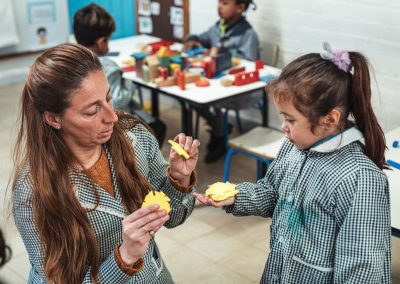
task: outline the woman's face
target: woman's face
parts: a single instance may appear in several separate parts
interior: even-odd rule
[[[111,93],[107,80],[103,72],[99,70],[91,73],[82,81],[81,88],[71,95],[71,105],[61,117],[61,133],[68,146],[74,151],[82,151],[96,148],[109,140],[113,131],[113,125],[117,122],[118,118],[113,109]]]

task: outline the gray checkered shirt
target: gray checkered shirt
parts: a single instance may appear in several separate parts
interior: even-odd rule
[[[161,257],[154,239],[152,238],[144,258],[145,267],[137,274],[130,276],[121,271],[116,262],[114,255],[115,246],[122,242],[122,220],[128,213],[123,206],[114,171],[113,160],[107,148],[105,148],[109,159],[115,194],[115,198],[96,185],[100,199],[99,206],[94,210],[87,213],[96,235],[100,254],[100,267],[99,275],[101,283],[158,283],[173,283],[172,278]],[[159,150],[157,141],[143,126],[139,125],[134,128],[132,132],[128,132],[128,136],[132,143],[136,154],[136,161],[140,171],[147,179],[155,190],[164,192],[170,199],[171,207],[170,218],[165,226],[171,228],[182,224],[192,211],[194,204],[194,199],[190,193],[183,193],[173,188],[167,177],[166,172],[168,165]],[[40,253],[40,240],[33,218],[31,196],[32,185],[29,175],[29,167],[26,167],[20,178],[16,188],[13,203],[13,212],[15,221],[29,255],[29,260],[32,266],[29,278],[29,283],[47,283],[43,270],[43,259]],[[79,171],[71,170],[70,177],[82,206],[86,208],[94,208],[96,203],[96,197],[92,189],[92,183],[86,175]],[[90,283],[90,267],[84,279],[83,283]]]
[[[364,154],[362,148],[363,138],[361,132],[355,128],[351,128],[334,138],[306,151],[299,151],[288,139],[284,142],[277,157],[268,169],[266,176],[255,184],[243,183],[236,185],[239,191],[234,205],[224,208],[228,212],[238,216],[255,215],[272,218],[270,248],[270,254],[260,283],[363,283],[391,283],[391,241],[389,189],[386,175]]]

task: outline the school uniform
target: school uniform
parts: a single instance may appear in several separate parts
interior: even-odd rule
[[[272,218],[270,248],[270,254],[262,276],[261,283],[373,283],[391,283],[391,239],[389,190],[387,177],[363,152],[363,134],[353,127],[331,139],[304,151],[298,150],[288,139],[284,142],[278,155],[269,168],[265,177],[255,184],[243,183],[236,185],[239,192],[233,205],[225,208],[227,212],[238,216],[255,215]]]
[[[259,59],[260,55],[259,45],[260,46],[258,35],[257,34],[245,17],[241,16],[241,18],[234,24],[223,27],[220,19],[205,32],[199,35],[189,35],[186,40],[195,40],[201,43],[202,47],[209,48],[216,47],[222,50],[230,51],[234,57],[246,59],[252,61]]]
[[[143,258],[144,262],[144,268],[134,275],[129,275],[123,272],[118,265],[114,251],[117,245],[122,244],[122,219],[129,215],[123,205],[115,175],[113,159],[106,145],[104,145],[109,162],[114,190],[114,197],[96,184],[94,185],[86,174],[74,169],[69,169],[69,177],[72,183],[77,197],[84,208],[91,209],[87,214],[97,238],[100,257],[99,278],[101,283],[173,283],[172,277],[164,263],[157,247],[154,237],[151,238],[148,249]],[[155,190],[164,192],[170,199],[171,209],[170,218],[165,225],[168,229],[182,224],[191,213],[194,206],[194,199],[190,193],[184,193],[174,188],[166,173],[168,166],[159,149],[156,139],[141,125],[137,125],[127,134],[136,155],[136,162],[139,170]],[[33,219],[32,204],[32,183],[29,177],[29,167],[27,166],[22,173],[16,186],[13,207],[13,213],[15,221],[29,255],[29,260],[32,266],[29,277],[29,283],[46,283],[40,251],[40,239]],[[90,275],[89,268],[83,282],[90,283]],[[97,189],[99,200],[98,207],[93,187]]]

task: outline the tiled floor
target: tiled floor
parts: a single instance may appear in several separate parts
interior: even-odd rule
[[[166,263],[177,283],[230,283],[258,283],[268,255],[269,230],[270,220],[257,217],[235,217],[226,214],[221,210],[205,207],[196,207],[192,215],[184,225],[172,230],[163,229],[158,232],[156,237]],[[30,266],[25,249],[17,232],[11,221],[7,221],[7,213],[9,213],[9,194],[4,198],[11,167],[11,147],[15,132],[14,128],[17,115],[18,100],[22,85],[15,85],[7,87],[0,88],[0,209],[2,213],[0,217],[0,226],[5,233],[5,237],[13,251],[12,260],[0,270],[0,283],[26,283]],[[211,165],[206,165],[200,161],[198,171],[199,190],[204,190],[208,184],[222,180],[223,160]],[[255,177],[255,165],[253,161],[244,157],[234,157],[231,174],[233,182],[248,180],[252,181]],[[168,123],[168,132],[167,137],[173,137],[179,130],[180,113],[178,108],[169,106],[164,106],[161,111],[162,119]],[[400,239],[393,239],[393,283],[400,283]],[[203,159],[207,137],[204,124],[201,128],[201,160]],[[169,146],[163,146],[163,154],[168,154]]]

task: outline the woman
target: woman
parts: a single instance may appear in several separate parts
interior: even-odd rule
[[[130,115],[115,113],[112,106],[110,89],[97,56],[85,47],[72,44],[63,44],[44,52],[32,66],[22,95],[21,122],[15,152],[16,163],[13,187],[13,212],[17,227],[26,246],[32,266],[29,278],[30,283],[46,282],[65,283],[173,283],[172,279],[159,254],[153,235],[163,225],[169,228],[177,226],[184,222],[193,209],[194,201],[191,193],[195,180],[193,172],[197,162],[199,142],[180,133],[175,139],[190,155],[188,161],[171,151],[168,164],[162,157],[156,140],[143,125]],[[169,215],[156,205],[141,208],[145,195],[153,190],[164,192],[170,199],[172,209]]]

